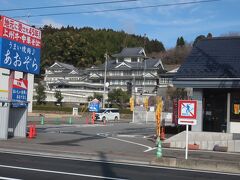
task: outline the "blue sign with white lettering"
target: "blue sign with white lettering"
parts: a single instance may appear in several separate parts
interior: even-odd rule
[[[12,100],[15,101],[27,101],[27,91],[28,90],[24,89],[13,88],[12,91]]]
[[[23,72],[35,74],[39,74],[40,70],[40,48],[35,48],[35,47],[24,44],[18,42],[3,38],[0,38],[0,67],[4,68],[18,71]]]
[[[12,107],[27,107],[27,100],[28,86],[28,82],[27,80],[19,79],[13,79],[12,86],[12,98],[13,104],[12,102]]]
[[[98,102],[90,102],[89,107],[89,111],[92,112],[98,112],[100,109],[100,103]]]

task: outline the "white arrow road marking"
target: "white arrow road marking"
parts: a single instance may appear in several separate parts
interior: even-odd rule
[[[0,167],[5,168],[17,169],[30,171],[43,172],[48,173],[61,174],[73,176],[85,177],[94,178],[102,179],[111,180],[125,180],[127,179],[118,178],[108,177],[93,175],[84,174],[74,173],[65,172],[57,171],[48,170],[40,169],[30,168],[20,167],[14,166],[0,165]],[[8,179],[11,180],[15,180],[13,179]]]
[[[96,134],[99,136],[106,137],[107,138],[116,140],[124,142],[131,144],[137,145],[140,146],[147,148],[148,149],[142,152],[147,152],[153,150],[153,148],[149,146],[142,144],[130,141],[117,138],[111,137],[109,137],[109,134],[105,133],[100,133]]]

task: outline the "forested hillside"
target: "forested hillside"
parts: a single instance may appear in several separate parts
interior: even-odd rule
[[[63,27],[61,29],[57,29],[50,26],[45,26],[41,29],[42,31],[42,40],[41,63],[42,69],[54,63],[54,61],[58,61],[68,63],[80,68],[90,67],[91,66],[100,64],[104,62],[104,55],[106,51],[108,54],[112,54],[120,52],[124,47],[145,47],[146,53],[161,52],[165,51],[164,45],[157,40],[150,40],[146,37],[128,34],[122,31],[118,32],[110,29],[102,29],[94,30],[93,28],[85,27],[86,28]]]

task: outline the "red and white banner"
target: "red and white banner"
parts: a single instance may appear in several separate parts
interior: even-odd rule
[[[28,80],[18,79],[14,79],[13,82],[12,88],[22,89],[27,90],[28,88]]]
[[[34,28],[19,21],[3,16],[1,16],[0,33],[0,37],[3,37],[10,40],[13,40],[20,43],[34,47],[39,48],[41,47],[41,31],[38,29]]]

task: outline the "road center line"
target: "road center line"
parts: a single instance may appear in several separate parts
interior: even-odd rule
[[[0,175],[0,179],[3,180],[20,180],[22,179],[11,178],[5,177],[1,177]]]
[[[4,168],[17,169],[31,171],[43,172],[48,173],[60,174],[74,176],[88,177],[91,178],[105,179],[108,180],[125,180],[127,179],[118,178],[108,177],[93,175],[84,174],[74,173],[64,172],[58,171],[46,170],[42,169],[28,168],[22,167],[12,166],[4,165],[0,165],[0,167]],[[11,180],[15,180],[13,179],[8,179]]]
[[[130,141],[117,138],[111,137],[108,136],[108,134],[104,134],[104,135],[100,133],[96,135],[100,136],[105,137],[107,138],[116,140],[124,142],[131,144],[137,145],[140,146],[147,148],[148,149],[143,152],[146,152],[151,151],[153,148],[149,146],[142,144]]]

